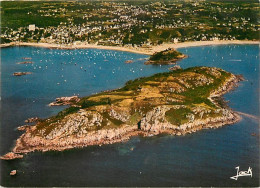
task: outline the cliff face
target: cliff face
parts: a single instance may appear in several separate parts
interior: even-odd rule
[[[61,112],[56,116],[48,119],[39,121],[35,126],[25,128],[26,132],[17,140],[16,145],[12,152],[19,153],[25,153],[37,150],[45,151],[50,150],[62,150],[70,148],[113,143],[129,139],[130,136],[141,134],[145,136],[166,133],[180,135],[197,131],[203,128],[212,128],[233,123],[239,120],[239,116],[230,110],[221,106],[210,97],[218,97],[236,86],[240,79],[236,76],[221,69],[204,67],[196,67],[183,70],[177,70],[172,72],[157,74],[153,76],[130,81],[121,89],[105,92],[80,99],[77,103],[75,107],[71,107]]]

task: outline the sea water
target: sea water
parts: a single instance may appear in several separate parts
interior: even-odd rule
[[[36,152],[25,155],[23,159],[8,161],[1,161],[1,185],[6,186],[259,186],[259,134],[258,119],[243,117],[242,122],[216,129],[210,129],[183,136],[160,135],[152,137],[134,137],[127,142],[100,146],[95,146],[58,152]],[[46,118],[54,115],[66,107],[48,107],[49,102],[54,101],[56,97],[77,95],[84,96],[111,89],[122,87],[128,80],[151,75],[155,73],[168,71],[169,65],[159,66],[143,64],[149,56],[131,53],[107,50],[89,49],[64,50],[28,47],[12,47],[1,49],[1,156],[12,149],[15,140],[23,133],[15,129],[19,126],[25,124],[24,120],[30,117]],[[219,67],[235,74],[241,74],[245,77],[245,81],[241,82],[238,88],[224,96],[230,107],[237,111],[253,115],[259,117],[259,47],[255,45],[223,45],[219,46],[209,46],[184,48],[178,49],[189,57],[177,63],[182,67],[203,66]],[[253,177],[239,177],[237,181],[229,178],[235,175],[237,166],[244,171],[252,167]],[[12,76],[13,72],[32,72],[32,74],[19,77]],[[15,168],[18,172],[16,176],[10,176],[9,172]],[[23,61],[33,61],[33,64],[16,64]],[[126,64],[126,60],[132,60],[134,63]],[[23,60],[24,57],[33,58],[30,60]]]

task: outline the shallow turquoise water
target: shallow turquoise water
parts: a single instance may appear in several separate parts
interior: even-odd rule
[[[39,152],[31,153],[21,160],[9,161],[1,161],[1,185],[8,186],[259,186],[259,136],[258,121],[245,117],[242,121],[234,125],[212,130],[204,130],[187,136],[176,136],[162,135],[148,138],[136,137],[125,143],[120,143],[98,147],[94,146],[80,149],[75,149],[62,152],[48,152],[43,154]],[[1,154],[8,152],[21,133],[14,129],[19,126],[29,117],[38,116],[44,118],[55,114],[64,107],[48,107],[47,104],[51,102],[57,97],[77,94],[83,96],[109,89],[114,89],[123,86],[126,81],[143,76],[147,76],[159,72],[166,72],[169,66],[162,66],[144,65],[144,59],[149,56],[124,52],[91,49],[77,50],[58,50],[28,47],[1,48],[2,57],[1,74],[1,103]],[[236,74],[243,74],[247,81],[242,82],[236,90],[225,95],[225,99],[229,101],[229,106],[235,110],[259,116],[259,47],[255,45],[226,45],[222,46],[193,47],[179,49],[190,57],[179,62],[180,66],[184,68],[194,66],[216,66]],[[236,173],[235,166],[240,166],[241,170],[247,170],[249,166],[253,168],[253,178],[241,177],[236,181],[229,179]],[[13,77],[12,72],[25,71],[33,72],[33,74],[20,77]],[[23,61],[22,57],[31,57],[34,64],[23,65],[15,63]],[[18,175],[10,178],[9,172],[13,169],[18,169]],[[133,64],[125,64],[125,60],[134,60]],[[255,132],[258,136],[251,136]]]

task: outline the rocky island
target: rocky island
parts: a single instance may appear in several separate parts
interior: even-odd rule
[[[32,72],[16,72],[12,74],[14,75],[12,76],[20,76],[32,74]]]
[[[240,116],[221,103],[220,97],[238,85],[241,77],[218,68],[202,67],[195,67],[186,69],[179,69],[164,73],[160,73],[149,77],[140,78],[132,81],[128,81],[124,87],[116,90],[108,91],[75,100],[74,105],[47,119],[38,121],[35,125],[24,128],[25,133],[17,140],[12,152],[17,155],[35,151],[63,150],[78,147],[84,147],[90,145],[96,145],[109,144],[124,141],[135,135],[151,136],[162,133],[166,133],[174,135],[182,135],[194,132],[204,128],[216,128],[227,124],[231,124],[240,120]]]
[[[150,56],[149,60],[144,63],[146,64],[161,65],[172,64],[176,64],[177,61],[182,59],[186,57],[187,56],[181,53],[182,52],[176,51],[176,50],[172,48],[168,48],[168,49],[158,52],[156,52],[152,55]]]

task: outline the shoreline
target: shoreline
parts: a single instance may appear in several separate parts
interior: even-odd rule
[[[15,46],[25,46],[38,47],[54,49],[98,49],[111,50],[122,51],[141,54],[148,55],[152,55],[153,53],[165,50],[169,48],[174,48],[174,49],[190,47],[203,46],[218,45],[239,44],[248,44],[259,45],[260,41],[238,40],[217,40],[215,41],[193,41],[177,43],[166,43],[161,45],[155,46],[150,46],[146,48],[136,47],[132,47],[110,46],[106,46],[91,44],[68,45],[63,45],[47,43],[36,43],[20,42],[22,43],[13,42],[6,44],[0,44],[0,48],[3,48]]]
[[[130,137],[140,135],[145,137],[148,136],[152,136],[166,133],[167,134],[179,136],[193,133],[203,129],[216,128],[236,123],[242,119],[240,115],[231,109],[226,107],[222,109],[224,109],[226,113],[221,116],[213,117],[209,117],[202,119],[196,119],[195,121],[182,124],[179,126],[174,125],[168,122],[158,122],[151,127],[148,123],[148,126],[145,125],[143,128],[139,129],[137,127],[126,124],[120,128],[104,129],[89,132],[86,134],[79,136],[59,137],[54,139],[50,139],[39,136],[32,134],[38,124],[24,128],[25,132],[16,140],[15,146],[12,150],[12,154],[8,153],[11,156],[15,156],[10,158],[3,156],[2,155],[2,159],[9,160],[15,159],[17,153],[20,159],[22,154],[26,154],[30,152],[39,151],[43,152],[50,151],[61,151],[74,148],[80,148],[93,145],[97,145],[110,144],[127,141]],[[238,86],[238,82],[242,80],[237,76],[232,76],[222,85],[216,90],[210,94],[209,98],[214,101],[213,97],[220,97],[231,90]],[[166,108],[162,106],[161,109]]]
[[[148,132],[144,130],[139,130],[135,128],[132,128],[128,125],[122,128],[120,128],[124,133],[120,135],[116,135],[109,139],[107,139],[108,135],[114,130],[102,130],[106,132],[103,136],[105,136],[99,140],[95,139],[98,138],[103,134],[98,132],[90,133],[89,138],[84,137],[76,138],[77,137],[61,140],[57,142],[54,140],[47,141],[47,140],[36,137],[34,139],[30,146],[23,147],[23,143],[26,143],[26,139],[30,140],[31,136],[29,132],[24,133],[16,142],[14,149],[10,152],[16,157],[12,158],[6,159],[2,157],[3,160],[10,160],[18,158],[24,158],[20,156],[28,153],[37,151],[41,152],[54,151],[62,151],[70,149],[87,147],[88,146],[99,146],[116,143],[128,141],[131,137],[136,136],[140,136],[147,137],[154,136],[162,134],[167,134],[175,136],[183,136],[187,134],[191,134],[204,129],[215,129],[223,126],[228,125],[234,124],[238,122],[242,119],[240,115],[233,111],[229,111],[228,117],[208,118],[204,120],[198,120],[192,123],[187,123],[187,125],[183,125],[178,130],[172,127],[168,127],[163,130],[159,130],[158,132]],[[119,131],[119,129],[115,129],[114,131]],[[189,125],[193,123],[193,126]],[[165,125],[159,125],[161,127]],[[25,134],[28,133],[29,135]]]
[[[124,134],[118,136],[118,135],[110,139],[107,139],[107,136],[112,130],[107,130],[107,135],[103,138],[96,140],[95,136],[99,137],[101,135],[93,133],[89,135],[90,139],[85,138],[87,137],[65,139],[60,141],[57,144],[54,139],[54,141],[47,142],[45,139],[35,138],[35,142],[31,143],[32,147],[28,146],[28,148],[19,149],[23,144],[26,139],[26,133],[21,136],[16,142],[15,148],[9,153],[13,153],[15,157],[7,159],[1,158],[5,160],[10,160],[18,158],[24,158],[20,156],[28,153],[37,151],[39,152],[58,151],[62,151],[70,149],[83,148],[89,146],[99,146],[116,143],[125,142],[132,138],[130,137],[136,136],[140,136],[147,137],[154,136],[162,134],[166,134],[174,136],[183,136],[187,134],[191,134],[204,129],[215,129],[226,125],[230,125],[234,124],[238,122],[242,119],[236,112],[230,111],[229,117],[208,118],[205,120],[198,120],[192,123],[188,123],[196,126],[191,127],[191,126],[187,124],[183,128],[177,129],[171,128],[173,127],[166,128],[157,132],[153,132],[151,133],[144,130],[139,130],[135,128],[134,129],[127,126],[120,129],[126,129]],[[36,143],[38,144],[33,147],[33,146]],[[118,131],[118,129],[115,130]],[[38,143],[36,141],[37,139]]]

